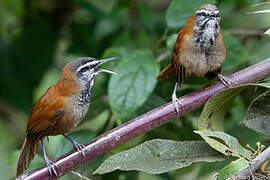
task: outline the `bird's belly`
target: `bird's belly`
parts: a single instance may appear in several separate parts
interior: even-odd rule
[[[55,135],[64,134],[69,132],[78,125],[80,121],[82,121],[86,114],[88,110],[89,106],[89,104],[84,105],[86,106],[80,106],[75,104],[69,107],[66,107],[66,111],[69,113],[65,113],[65,115],[57,122],[56,127],[52,132],[51,135]]]
[[[205,52],[195,51],[197,52],[190,53],[185,57],[188,58],[183,64],[185,68],[187,75],[187,77],[197,77],[204,76],[210,71],[215,71],[215,70],[220,68],[221,64],[221,62],[217,62],[217,58],[214,56],[209,56],[204,53]]]
[[[190,54],[185,57],[188,58],[183,64],[187,74],[187,77],[196,77],[203,76],[207,73],[209,69],[209,65],[206,60],[206,57],[204,53],[197,52],[195,53],[188,53]]]
[[[73,127],[76,127],[80,122],[81,121],[82,121],[86,114],[88,110],[89,106],[89,104],[87,104],[83,106],[78,106],[77,104],[77,107],[73,109],[73,113],[71,113],[73,117]]]
[[[209,53],[206,57],[206,62],[209,70],[207,71],[214,71],[218,69],[222,66],[222,63],[224,59],[222,55],[218,54],[220,52],[216,52],[214,49],[213,52],[212,50],[210,55]]]

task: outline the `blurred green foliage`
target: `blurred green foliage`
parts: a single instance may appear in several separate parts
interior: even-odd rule
[[[106,68],[115,70],[120,76],[111,77],[104,75],[97,77],[92,93],[92,97],[90,109],[85,119],[71,135],[82,143],[134,117],[170,101],[174,83],[174,79],[157,82],[155,78],[161,68],[165,67],[170,61],[171,51],[175,41],[177,32],[199,5],[207,2],[202,0],[73,0],[0,0],[0,133],[0,174],[7,179],[14,178],[17,155],[24,138],[26,125],[32,106],[48,87],[57,81],[61,74],[61,68],[68,62],[78,57],[87,56],[100,58],[111,57],[118,57],[118,62],[105,64]],[[262,6],[251,6],[257,3],[265,2],[262,0],[210,0],[209,2],[216,3],[221,12],[221,25],[223,29],[228,55],[223,68],[225,74],[231,73],[269,57],[270,37],[262,36],[263,32],[269,28],[270,14],[247,14],[247,12],[270,8],[269,3]],[[181,141],[202,140],[200,136],[192,131],[199,129],[197,122],[202,109],[202,107],[182,117],[155,129],[124,144],[74,170],[92,179],[149,179],[153,180],[172,179],[208,179],[228,164],[230,160],[212,163],[208,162],[195,163],[190,166],[159,175],[151,175],[137,171],[117,171],[100,176],[91,174],[109,156],[135,146],[149,140],[159,138]],[[247,128],[238,123],[243,120],[250,101],[265,90],[258,88],[251,88],[246,90],[229,105],[224,118],[224,126],[225,132],[237,138],[240,144],[255,144],[258,140],[268,146],[269,138]],[[72,149],[70,142],[63,140],[61,136],[50,137],[50,141],[47,145],[50,157],[55,158]],[[182,95],[202,87],[210,83],[203,78],[195,78],[187,81],[178,95]],[[35,168],[43,164],[40,156],[36,156],[29,169]],[[76,179],[76,175],[70,173],[59,179]]]

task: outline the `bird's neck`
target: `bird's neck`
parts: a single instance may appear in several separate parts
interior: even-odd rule
[[[78,93],[78,92],[80,89],[80,87],[78,83],[76,75],[74,73],[70,73],[68,69],[64,67],[62,75],[57,83],[58,90],[60,94],[60,95],[70,97],[68,96],[72,96],[74,94]]]
[[[77,93],[78,105],[81,106],[86,106],[87,104],[87,107],[90,103],[91,95],[91,90],[93,86],[94,82],[94,80],[92,80],[88,82],[82,84],[78,94]]]
[[[203,24],[197,23],[195,22],[193,30],[194,42],[196,47],[201,51],[207,51],[216,44],[217,39],[220,31],[219,25],[213,20],[208,20],[207,22]]]

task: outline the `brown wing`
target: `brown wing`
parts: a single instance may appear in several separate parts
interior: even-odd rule
[[[45,136],[56,127],[56,124],[58,120],[62,118],[64,114],[63,107],[65,99],[63,96],[59,95],[59,94],[55,86],[53,86],[49,88],[33,107],[29,121],[27,127],[27,137],[41,138],[41,137]]]
[[[184,28],[182,29],[178,32],[178,36],[173,49],[171,63],[165,68],[161,71],[158,77],[158,79],[164,79],[168,77],[173,76],[179,84],[180,87],[181,85],[187,77],[187,73],[185,67],[183,66],[184,62],[186,59],[182,57],[181,56],[182,52],[184,52],[186,47],[189,48],[191,48],[186,46],[186,43],[191,43],[190,41],[193,31],[194,21],[194,15],[192,15],[188,20]]]
[[[162,70],[159,74],[157,78],[158,80],[162,80],[168,78],[173,77],[179,82],[180,86],[184,79],[184,69],[182,65],[181,64],[181,60],[179,57],[180,52],[181,48],[181,44],[183,39],[183,33],[185,30],[183,29],[178,32],[178,36],[173,49],[171,63]]]
[[[172,55],[171,63],[172,65],[172,69],[173,75],[177,82],[178,82],[180,87],[182,86],[180,85],[184,82],[185,76],[185,69],[182,64],[182,59],[181,61],[180,54],[182,49],[182,45],[184,36],[185,29],[183,29],[178,32],[178,36],[175,44],[174,47]]]
[[[185,79],[188,78],[188,74],[187,70],[184,65],[188,60],[189,62],[189,57],[186,55],[190,52],[185,48],[190,48],[190,43],[192,43],[192,34],[193,30],[192,30],[194,19],[194,15],[192,15],[188,20],[184,28],[178,32],[178,36],[173,50],[171,62],[172,66],[172,70],[174,78],[175,78],[181,88],[181,84],[183,84]]]

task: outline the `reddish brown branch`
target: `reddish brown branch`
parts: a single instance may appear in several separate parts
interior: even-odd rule
[[[54,161],[57,166],[58,174],[61,176],[82,164],[90,160],[135,137],[151,130],[175,118],[193,110],[201,106],[210,98],[216,94],[220,92],[226,88],[223,84],[219,82],[215,82],[215,83],[191,93],[188,94],[180,98],[181,100],[181,111],[179,115],[176,114],[174,107],[171,102],[163,105],[136,118],[128,122],[105,133],[94,139],[85,145],[86,148],[85,153],[85,159],[77,152],[72,151],[62,156]],[[270,57],[264,61],[228,76],[235,85],[239,85],[241,84],[255,82],[266,77],[270,76]],[[18,178],[18,180],[26,180],[41,179],[46,180],[51,179],[47,168],[43,166],[33,171]]]

